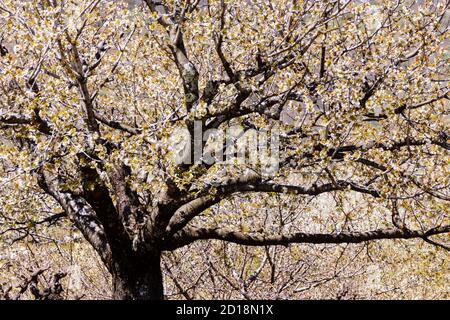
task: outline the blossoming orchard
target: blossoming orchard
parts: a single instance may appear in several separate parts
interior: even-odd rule
[[[449,35],[450,1],[446,0],[323,0],[122,0],[0,0],[0,299],[335,299],[448,299],[450,233],[449,190],[449,86],[450,74]]]

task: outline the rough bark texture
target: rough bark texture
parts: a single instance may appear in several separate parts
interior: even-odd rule
[[[117,156],[124,147],[103,129],[121,130],[127,142],[130,135],[160,135],[138,123],[133,113],[134,126],[130,126],[131,119],[104,112],[112,104],[101,105],[98,94],[107,83],[115,83],[113,75],[136,27],[123,44],[118,45],[120,56],[100,86],[95,86],[97,80],[89,79],[100,63],[106,47],[97,45],[97,62],[92,63],[79,47],[82,28],[74,36],[65,31],[64,40],[57,39],[58,64],[67,72],[63,78],[69,78],[69,90],[74,86],[78,89],[82,122],[73,120],[82,147],[66,160],[66,150],[53,154],[40,154],[38,158],[29,157],[34,169],[26,168],[37,177],[39,186],[61,206],[65,215],[95,249],[113,277],[113,299],[134,299],[157,300],[164,298],[161,258],[162,251],[171,251],[199,240],[217,240],[251,246],[288,245],[292,243],[355,243],[384,239],[405,239],[418,238],[448,250],[447,246],[437,243],[429,237],[450,232],[450,225],[424,226],[419,229],[401,221],[396,202],[425,195],[448,202],[447,185],[441,186],[438,178],[435,186],[420,181],[419,177],[408,173],[412,169],[398,169],[404,164],[415,165],[421,163],[416,169],[425,172],[422,162],[443,165],[448,157],[436,160],[437,151],[430,152],[435,149],[447,156],[450,149],[448,133],[443,130],[424,133],[409,126],[416,121],[409,120],[406,113],[449,99],[447,87],[426,100],[411,98],[416,104],[396,106],[391,112],[373,117],[365,109],[383,84],[390,68],[402,66],[420,53],[418,48],[406,56],[389,58],[389,67],[378,76],[368,73],[359,99],[341,106],[343,93],[334,90],[345,78],[335,78],[325,62],[329,47],[320,46],[320,57],[319,84],[302,58],[316,41],[321,39],[328,22],[345,15],[346,11],[339,1],[327,4],[310,29],[295,41],[286,35],[274,52],[257,52],[254,60],[249,51],[249,64],[241,66],[233,62],[226,28],[228,17],[236,14],[227,10],[226,1],[220,1],[217,10],[219,29],[214,32],[214,46],[223,76],[211,78],[200,91],[199,80],[207,74],[191,49],[192,39],[184,39],[184,32],[189,28],[190,14],[201,2],[145,0],[149,12],[156,18],[166,37],[165,49],[174,63],[182,85],[185,116],[178,116],[178,109],[168,118],[155,119],[154,125],[183,124],[191,134],[191,163],[177,167],[174,174],[164,171],[165,161],[156,162],[151,154],[145,161],[155,161],[151,170],[159,170],[165,185],[158,185],[161,190],[147,194],[133,184],[139,181],[128,165],[127,157]],[[373,230],[338,230],[332,233],[272,233],[268,230],[244,232],[215,227],[203,228],[192,226],[194,219],[207,209],[234,195],[248,193],[280,193],[307,197],[336,192],[354,192],[381,203],[393,201],[392,227]],[[318,171],[316,182],[273,179],[266,179],[257,173],[244,171],[224,177],[218,171],[208,178],[211,165],[197,162],[196,150],[204,148],[203,140],[195,141],[195,120],[206,130],[241,119],[248,129],[258,128],[260,120],[252,122],[249,115],[262,116],[270,126],[279,119],[287,103],[312,103],[310,118],[283,134],[286,154],[279,162],[280,169]],[[32,156],[42,147],[38,142],[47,138],[46,150],[58,142],[59,137],[67,138],[65,130],[52,116],[34,105],[47,96],[55,96],[55,91],[45,92],[45,81],[42,58],[28,79],[25,89],[37,96],[32,105],[11,108],[11,112],[0,112],[0,128],[29,127],[40,136],[18,140]],[[385,124],[381,122],[398,115],[406,119],[405,136],[395,134],[386,141],[355,131],[356,142],[349,138],[356,123],[345,129],[345,124],[333,124],[332,119],[354,119],[380,121],[382,129],[392,128],[397,122]],[[288,89],[267,88],[270,79],[289,69],[293,69],[300,81]],[[65,94],[47,105],[56,104],[54,118],[61,122],[65,118],[58,109],[67,108]],[[394,166],[376,162],[382,159],[408,156],[401,164]],[[410,189],[396,190],[400,172]],[[350,168],[363,174],[349,177],[344,167],[353,163],[359,165]],[[382,178],[392,187],[388,192],[374,182]],[[327,124],[322,138],[317,130],[325,115]],[[351,49],[355,50],[366,42],[371,46],[374,34]],[[328,86],[333,95],[329,96],[317,88]],[[233,86],[232,90],[220,92],[220,86]],[[414,152],[424,153],[423,159],[412,157]],[[9,52],[0,44],[0,57]],[[165,153],[158,151],[154,153],[165,159]],[[202,110],[201,101],[206,103],[206,114]],[[358,88],[349,87],[349,92],[359,92]],[[33,111],[32,115],[25,114],[26,107]],[[89,6],[97,6],[101,1],[93,1]],[[69,179],[74,172],[80,175],[74,179]],[[355,86],[361,80],[355,74]],[[345,137],[342,141],[328,136]],[[24,100],[11,97],[12,102]],[[351,50],[346,47],[342,56]],[[132,76],[132,84],[139,77]],[[47,70],[48,76],[56,77]],[[135,153],[146,153],[138,149]]]
[[[128,258],[118,257],[114,263],[114,270],[112,271],[113,281],[113,298],[119,300],[163,300],[163,282],[160,264],[161,256],[161,251],[154,250],[145,254],[134,254]]]

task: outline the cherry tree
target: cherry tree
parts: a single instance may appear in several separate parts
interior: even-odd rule
[[[295,244],[360,243],[383,239],[419,239],[447,251],[450,228],[448,205],[449,196],[448,87],[449,64],[448,43],[449,1],[403,1],[309,0],[247,1],[222,0],[68,1],[50,0],[20,1],[0,0],[0,140],[1,181],[0,214],[2,236],[14,234],[13,241],[25,241],[40,229],[64,218],[77,229],[98,254],[112,276],[114,299],[164,299],[161,255],[201,240],[218,240],[242,245],[262,247]],[[226,204],[240,196],[242,217],[251,204],[263,208],[261,193],[274,200],[282,194],[305,200],[337,198],[340,204],[322,215],[334,217],[334,229],[324,223],[320,233],[296,218],[285,228],[238,226],[227,219]],[[250,147],[259,144],[245,132],[276,133],[277,158],[268,156],[258,148],[249,148],[244,155],[259,161],[240,161],[237,144],[244,139]],[[215,134],[196,134],[196,127],[202,132],[223,130],[238,125],[244,133],[234,137],[233,143],[213,143]],[[187,131],[187,157],[174,162],[174,138],[179,130]],[[351,215],[341,214],[356,198],[368,216],[353,223]],[[202,155],[208,147],[232,161],[206,161]],[[271,219],[271,224],[285,225],[284,219]],[[276,170],[266,171],[276,160]]]

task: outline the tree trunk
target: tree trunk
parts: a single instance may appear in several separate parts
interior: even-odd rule
[[[142,254],[133,254],[131,258],[123,259],[116,259],[115,264],[115,269],[112,273],[113,283],[113,299],[118,300],[163,300],[163,281],[161,268],[160,264],[161,260],[161,252],[155,250],[150,253]]]

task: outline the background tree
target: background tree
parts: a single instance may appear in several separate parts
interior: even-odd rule
[[[383,239],[421,239],[448,252],[449,217],[448,138],[448,1],[294,1],[136,1],[132,3],[117,1],[0,1],[1,18],[0,101],[2,194],[0,202],[3,235],[14,234],[13,241],[38,239],[40,226],[56,225],[66,217],[92,246],[111,275],[114,299],[163,299],[162,255],[201,240],[215,240],[265,248],[265,260],[259,262],[252,258],[249,277],[221,277],[236,285],[243,297],[252,298],[247,289],[266,265],[276,268],[277,260],[270,246],[297,244],[351,244]],[[252,163],[175,165],[171,156],[171,136],[182,127],[194,135],[194,122],[199,120],[205,130],[239,124],[245,128],[280,132],[280,169],[272,176],[263,175],[267,162]],[[284,203],[276,212],[273,201]],[[210,260],[208,268],[218,268]],[[172,276],[173,286],[181,287]]]

